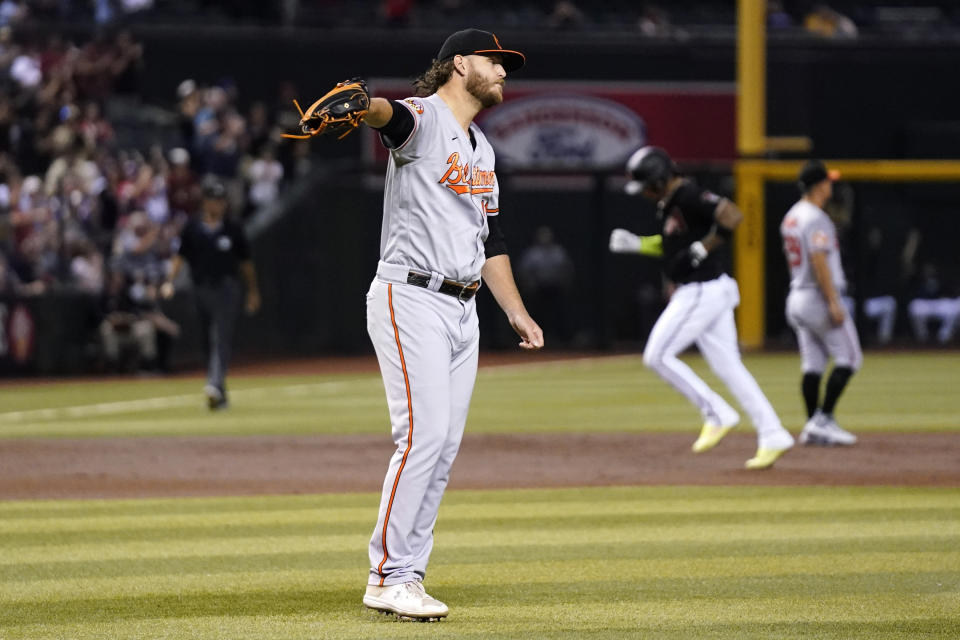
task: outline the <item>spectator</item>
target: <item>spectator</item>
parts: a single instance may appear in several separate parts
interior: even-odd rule
[[[249,150],[254,156],[259,157],[264,149],[268,144],[272,144],[278,133],[274,125],[270,122],[269,111],[265,103],[258,101],[253,103],[248,114],[246,130],[249,143]]]
[[[785,11],[782,0],[768,0],[767,5],[767,25],[769,30],[785,30],[793,27],[793,20],[789,13]]]
[[[178,125],[183,144],[188,148],[194,149],[195,129],[195,124],[198,113],[202,106],[202,96],[193,80],[187,79],[179,83],[176,93],[178,101]]]
[[[809,33],[828,38],[849,39],[856,38],[859,33],[854,21],[825,4],[819,4],[805,17],[804,27]]]
[[[226,187],[231,211],[243,212],[245,208],[245,197],[243,180],[239,173],[240,162],[247,146],[245,119],[237,112],[231,110],[221,116],[219,130],[205,156],[204,166],[207,173],[217,177]]]
[[[570,0],[558,0],[555,4],[551,13],[548,18],[547,23],[550,28],[556,30],[569,30],[581,28],[586,24],[586,15]]]
[[[110,71],[112,78],[112,85],[114,92],[124,95],[139,95],[140,91],[141,78],[143,71],[143,45],[135,42],[129,30],[121,30],[114,39]]]
[[[25,296],[38,295],[43,293],[45,288],[42,282],[36,282],[24,283],[12,267],[4,254],[0,251],[0,296]]]
[[[35,46],[28,46],[19,53],[13,60],[10,69],[10,76],[17,84],[22,91],[31,91],[36,90],[40,87],[43,76],[41,69],[40,55]]]
[[[132,368],[142,371],[168,370],[169,341],[179,335],[179,326],[163,314],[157,305],[157,286],[145,271],[137,269],[120,269],[113,273],[107,304],[107,312],[99,327],[103,352],[108,368],[115,371],[125,371],[131,368],[126,359],[132,359]]]
[[[2,26],[0,29],[0,78],[5,75],[9,75],[9,69],[15,58],[19,55],[20,49],[18,45],[13,41],[13,30],[8,26]],[[5,80],[0,79],[4,84]]]
[[[644,4],[638,26],[641,34],[647,37],[668,37],[673,34],[673,30],[669,15],[664,9],[652,3]]]
[[[410,25],[413,10],[415,4],[415,0],[381,0],[380,12],[387,27],[404,27]]]
[[[908,305],[908,313],[913,327],[914,335],[918,342],[926,344],[929,340],[929,321],[934,320],[939,323],[937,341],[941,344],[946,344],[952,339],[960,313],[960,297],[951,297],[942,281],[938,268],[933,264],[928,262],[923,265],[913,298]]]
[[[553,232],[548,226],[542,226],[536,229],[534,243],[523,252],[517,266],[518,278],[523,295],[529,306],[531,314],[542,319],[544,333],[564,342],[570,339],[569,323],[567,318],[568,296],[573,285],[573,263],[564,247],[555,241]]]
[[[251,163],[247,171],[247,178],[249,182],[249,205],[250,211],[275,201],[279,193],[279,186],[283,176],[283,167],[275,156],[275,150],[270,146],[266,146],[258,158]]]
[[[219,119],[226,109],[228,102],[228,93],[221,87],[212,87],[205,90],[202,96],[202,102],[197,108],[193,124],[193,152],[204,154],[219,130],[220,123]],[[205,165],[202,170],[206,169]]]
[[[121,5],[124,13],[129,14],[148,10],[153,8],[154,0],[121,0]]]
[[[0,27],[0,211],[4,290],[37,294],[58,287],[108,295],[116,310],[139,305],[138,312],[151,326],[159,345],[157,359],[163,361],[163,342],[178,330],[155,307],[156,283],[164,274],[186,220],[199,209],[200,195],[196,166],[217,174],[230,190],[231,203],[241,212],[248,193],[257,204],[276,198],[284,171],[274,159],[277,127],[270,110],[261,102],[250,109],[250,128],[235,107],[237,89],[229,80],[207,90],[188,80],[178,88],[184,147],[175,148],[167,155],[157,146],[146,157],[137,150],[115,149],[116,134],[102,107],[108,102],[116,107],[118,92],[134,88],[142,67],[143,48],[125,31],[113,37],[103,33],[79,48],[58,35],[49,37],[43,47],[16,45],[9,27]],[[146,340],[151,331],[142,323],[136,327],[120,313],[104,328],[110,340],[124,334],[133,341]],[[116,355],[116,339],[107,346],[111,355]],[[305,144],[290,154],[308,154]],[[241,161],[250,160],[241,175]],[[285,103],[284,117],[293,112]],[[114,1],[112,10],[123,8]],[[0,3],[8,8],[18,3]]]
[[[190,215],[196,212],[200,204],[200,185],[190,166],[190,154],[186,149],[178,147],[171,150],[168,155],[170,166],[166,188],[170,210],[173,216]]]
[[[109,146],[114,141],[114,130],[108,121],[102,116],[100,105],[94,101],[89,101],[84,108],[82,116],[77,125],[77,130],[87,149],[91,151],[98,147]]]
[[[79,94],[82,98],[100,101],[106,99],[110,92],[114,75],[112,69],[114,58],[114,50],[105,33],[100,33],[83,47],[77,56],[74,77]]]
[[[68,250],[71,255],[70,266],[71,284],[78,291],[92,295],[98,296],[104,293],[105,275],[105,268],[103,255],[89,239],[83,237],[75,239],[69,246]]]
[[[106,317],[99,328],[107,364],[114,369],[124,369],[123,350],[136,347],[134,355],[138,368],[149,370],[167,370],[169,348],[173,339],[179,335],[180,327],[162,312],[158,303],[158,289],[167,269],[162,255],[170,249],[162,243],[163,229],[143,211],[136,211],[128,216],[115,239]]]
[[[905,276],[912,262],[917,240],[915,230],[910,230],[901,251],[896,246],[896,239],[884,233],[880,226],[872,226],[867,233],[863,262],[863,273],[860,279],[862,286],[864,316],[870,321],[876,323],[876,340],[879,345],[886,345],[891,341],[894,333],[898,306],[897,296],[901,294]],[[899,253],[901,260],[890,260]]]
[[[28,9],[25,3],[14,1],[16,0],[2,0],[0,3],[0,27],[6,27],[22,21],[28,16]]]

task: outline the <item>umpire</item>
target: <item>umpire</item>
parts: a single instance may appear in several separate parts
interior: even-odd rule
[[[174,290],[174,282],[184,262],[188,262],[195,289],[195,300],[201,325],[203,347],[207,363],[207,375],[204,393],[211,411],[228,407],[225,383],[236,319],[239,315],[242,291],[241,276],[246,289],[245,308],[248,313],[255,313],[260,305],[260,296],[248,242],[242,227],[227,216],[227,194],[225,186],[219,181],[210,176],[203,181],[201,215],[189,221],[181,233],[179,253],[173,257],[170,274],[161,291],[164,297],[172,297]]]

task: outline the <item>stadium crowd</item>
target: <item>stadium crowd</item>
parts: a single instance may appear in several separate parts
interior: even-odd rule
[[[105,32],[84,43],[73,43],[54,34],[41,45],[32,38],[18,41],[9,25],[0,27],[0,295],[32,296],[55,291],[82,293],[91,301],[91,322],[100,333],[108,366],[118,366],[124,341],[138,347],[141,367],[163,367],[163,340],[177,336],[178,326],[160,311],[157,293],[185,222],[199,210],[202,179],[217,179],[227,187],[232,210],[243,215],[276,198],[286,171],[276,152],[279,131],[266,105],[256,102],[243,114],[237,103],[236,86],[203,86],[186,79],[177,90],[180,146],[139,149],[123,144],[108,114],[114,104],[137,100],[144,50],[127,31]]]
[[[687,39],[692,36],[733,37],[737,3],[730,0],[675,0],[665,1],[605,0],[597,3],[584,0],[489,0],[481,5],[463,0],[286,0],[279,2],[247,0],[1,0],[0,5],[0,25],[31,19],[66,23],[89,22],[102,25],[119,22],[143,24],[249,24],[315,28],[367,28],[375,26],[400,29],[409,27],[440,28],[459,27],[466,23],[483,24],[492,29],[581,30],[618,32],[631,31],[642,37]],[[895,40],[960,35],[960,6],[951,0],[891,0],[884,2],[860,0],[767,0],[768,24],[772,38],[779,35],[850,39],[862,33]]]
[[[336,14],[349,26],[350,17],[375,12],[390,27],[439,26],[430,20],[457,20],[474,5],[455,0],[388,0],[357,3],[335,0],[266,3],[243,0],[174,0],[162,3],[151,0],[0,0],[0,295],[34,296],[58,290],[82,294],[91,300],[91,331],[99,336],[109,366],[119,366],[122,338],[137,345],[143,367],[163,367],[163,343],[176,336],[180,328],[162,313],[157,294],[185,222],[199,210],[202,180],[214,177],[226,187],[232,211],[243,216],[276,199],[284,182],[302,172],[307,145],[279,145],[279,132],[293,129],[297,121],[289,105],[296,92],[291,85],[282,85],[274,104],[259,102],[241,108],[238,88],[229,79],[207,86],[185,78],[171,98],[176,143],[144,145],[125,138],[113,115],[118,104],[139,104],[145,49],[121,24],[140,21],[163,23],[210,14],[219,20],[284,22],[287,9],[306,27],[319,15]],[[482,18],[504,26],[542,25],[559,31],[614,26],[608,16],[618,14],[644,37],[676,37],[699,25],[733,24],[732,3],[683,0],[672,3],[589,3],[573,0],[491,4]],[[920,342],[930,339],[932,321],[938,343],[952,342],[960,315],[960,297],[954,272],[918,260],[905,261],[897,291],[863,292],[866,319],[877,322],[878,342],[889,342],[898,314]],[[770,32],[798,30],[815,37],[855,38],[861,28],[875,28],[890,16],[953,24],[958,14],[934,2],[930,11],[867,12],[867,3],[847,2],[820,3],[768,0]],[[41,39],[24,35],[31,20],[76,21],[98,23],[97,36],[75,42],[55,32]]]

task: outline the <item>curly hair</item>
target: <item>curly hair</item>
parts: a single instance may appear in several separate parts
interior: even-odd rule
[[[416,91],[417,97],[425,97],[433,94],[450,79],[454,69],[454,63],[452,58],[447,60],[441,61],[434,59],[429,67],[424,73],[414,80],[413,85]]]

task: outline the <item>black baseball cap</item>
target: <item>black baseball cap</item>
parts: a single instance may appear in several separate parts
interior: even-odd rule
[[[502,65],[505,71],[511,72],[521,68],[525,62],[525,56],[517,51],[503,49],[494,33],[472,28],[453,33],[446,39],[437,56],[437,60],[441,62],[452,58],[456,55],[470,55],[499,54],[502,59]]]
[[[804,165],[799,174],[798,178],[800,190],[805,192],[815,185],[825,180],[837,181],[841,176],[838,170],[828,170],[822,161],[816,160],[810,160]]]
[[[202,187],[202,193],[204,198],[215,199],[222,199],[227,197],[226,187],[224,185],[221,181],[212,176],[208,176],[203,180]]]

